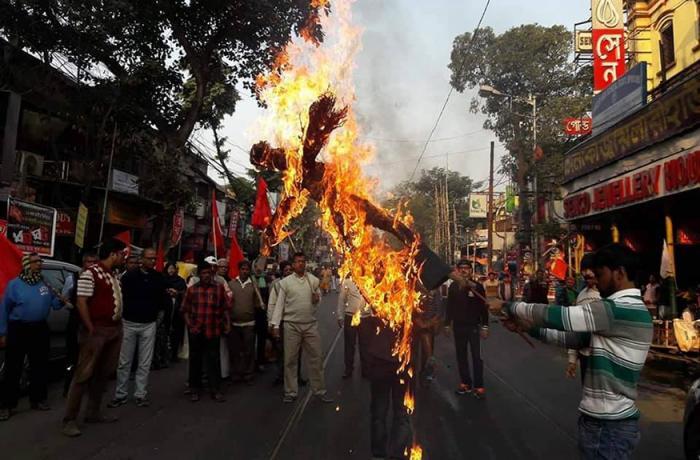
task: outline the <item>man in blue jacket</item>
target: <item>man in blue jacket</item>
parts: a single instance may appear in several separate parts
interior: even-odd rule
[[[0,421],[7,421],[17,405],[19,393],[19,384],[25,356],[28,357],[30,369],[29,382],[30,380],[29,395],[32,409],[45,411],[50,409],[46,401],[47,394],[48,365],[50,337],[47,319],[52,309],[56,310],[62,308],[63,302],[44,281],[41,275],[42,260],[38,254],[33,253],[23,256],[23,272],[8,284],[0,306],[0,346],[6,344],[6,372],[4,384],[0,393]]]

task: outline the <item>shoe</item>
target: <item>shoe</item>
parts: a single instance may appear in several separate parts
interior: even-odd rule
[[[71,420],[63,423],[62,434],[68,437],[76,437],[82,434],[75,421]]]
[[[42,401],[35,403],[31,403],[31,409],[39,411],[47,411],[51,410],[50,406],[44,401]]]
[[[11,411],[8,409],[0,409],[0,421],[8,421],[11,415]]]
[[[470,386],[466,384],[461,383],[456,391],[456,393],[460,395],[464,395],[470,393],[472,391]]]
[[[193,402],[198,402],[200,399],[199,393],[192,391],[190,393],[190,401]]]
[[[216,402],[222,403],[226,401],[226,399],[221,392],[214,392],[211,397]]]
[[[95,416],[86,416],[84,420],[85,423],[94,424],[104,424],[113,423],[118,421],[118,417],[107,415],[99,415]]]
[[[352,370],[345,370],[345,371],[342,376],[343,379],[347,379],[352,377]]]
[[[334,399],[328,396],[326,395],[328,394],[323,394],[321,395],[316,395],[314,396],[317,401],[324,403],[331,403],[335,402]]]
[[[290,395],[285,395],[283,398],[283,403],[294,403],[298,397]]]
[[[476,398],[480,399],[485,397],[486,391],[484,387],[478,387],[474,389],[473,394]]]
[[[113,398],[107,405],[108,408],[117,408],[127,403],[128,402],[128,398]]]
[[[136,398],[135,401],[136,406],[139,407],[149,407],[150,405],[150,401],[146,398]]]

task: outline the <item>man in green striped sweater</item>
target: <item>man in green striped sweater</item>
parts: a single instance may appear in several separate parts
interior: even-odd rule
[[[638,421],[640,414],[635,402],[637,395],[637,384],[651,343],[653,330],[651,317],[633,280],[637,265],[637,256],[632,250],[622,244],[611,244],[596,252],[593,259],[593,267],[602,299],[582,305],[567,307],[552,305],[529,304],[521,302],[501,304],[503,311],[530,331],[531,335],[545,342],[576,349],[590,346],[591,356],[588,363],[579,411],[579,448],[584,459],[629,459],[640,438]]]

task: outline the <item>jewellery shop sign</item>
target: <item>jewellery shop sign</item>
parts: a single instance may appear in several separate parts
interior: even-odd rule
[[[700,150],[696,147],[689,152],[684,152],[670,156],[618,177],[569,195],[564,200],[564,217],[569,220],[577,219],[628,206],[700,187]]]

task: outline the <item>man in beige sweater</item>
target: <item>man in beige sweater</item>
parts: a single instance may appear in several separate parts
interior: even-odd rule
[[[250,278],[251,266],[249,261],[245,260],[238,263],[239,276],[229,282],[229,287],[232,293],[231,330],[228,336],[228,345],[232,374],[234,380],[242,379],[246,384],[251,385],[253,380],[255,367],[255,310],[263,307],[260,301],[260,296],[256,291],[256,287]]]
[[[294,253],[292,264],[293,274],[280,281],[276,305],[271,322],[275,339],[280,336],[280,325],[283,321],[284,333],[284,403],[291,403],[295,401],[298,395],[298,385],[297,376],[299,351],[302,347],[308,359],[308,371],[313,395],[323,402],[329,403],[334,401],[326,395],[320,336],[316,316],[316,308],[320,300],[319,279],[306,272],[306,259],[303,253]]]

